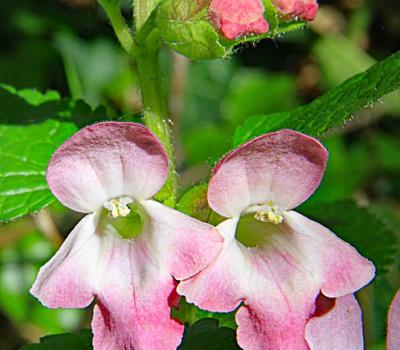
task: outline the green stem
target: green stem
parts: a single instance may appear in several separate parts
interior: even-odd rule
[[[169,159],[169,174],[166,183],[156,197],[165,204],[171,206],[175,205],[177,186],[177,175],[175,171],[174,151],[171,134],[167,119],[168,112],[166,96],[164,96],[160,69],[159,54],[160,40],[157,31],[149,27],[148,30],[140,31],[160,0],[135,0],[135,13],[136,33],[141,35],[135,39],[120,12],[118,0],[97,0],[103,8],[111,22],[112,26],[121,45],[126,51],[136,59],[144,108],[144,120],[146,125],[161,141],[165,149]]]
[[[177,175],[175,171],[174,151],[170,128],[167,119],[168,111],[166,99],[163,90],[159,60],[159,49],[145,47],[141,49],[140,54],[136,57],[144,109],[144,120],[147,127],[159,138],[166,150],[170,163],[168,178],[162,190],[158,194],[156,198],[171,206],[175,205],[176,194],[177,190]]]
[[[101,5],[110,21],[116,35],[123,49],[135,57],[138,49],[130,30],[123,17],[120,11],[119,2],[114,0],[98,0],[98,3]]]

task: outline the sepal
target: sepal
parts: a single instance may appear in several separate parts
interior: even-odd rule
[[[208,12],[209,0],[166,0],[159,8],[157,15],[157,24],[164,43],[172,49],[194,60],[211,59],[224,57],[228,54],[228,50],[221,44],[217,30],[214,28],[208,16]]]

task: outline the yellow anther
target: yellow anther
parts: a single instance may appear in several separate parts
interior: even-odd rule
[[[103,207],[108,210],[109,210],[109,215],[111,218],[124,217],[125,217],[129,215],[131,211],[127,204],[129,204],[133,203],[133,200],[129,197],[119,197],[121,198],[116,198],[111,200],[104,203]]]
[[[255,212],[254,218],[259,221],[272,223],[273,224],[277,225],[282,223],[283,221],[283,216],[281,211],[277,205],[273,204],[273,202],[269,200],[266,204],[253,206],[254,207],[249,208],[248,212],[250,211]]]

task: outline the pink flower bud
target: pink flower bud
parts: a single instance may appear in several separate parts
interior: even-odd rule
[[[316,17],[318,8],[318,4],[316,0],[274,0],[274,3],[278,10],[278,11],[287,16],[292,17],[298,17],[304,20],[312,21]]]
[[[266,20],[263,15],[264,9],[261,0],[212,0],[209,10],[209,13],[214,24],[222,33],[227,39],[231,40],[243,35],[252,34],[262,34],[267,32],[269,28],[268,22]]]

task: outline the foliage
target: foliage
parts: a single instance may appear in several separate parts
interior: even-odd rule
[[[240,349],[236,342],[236,337],[235,332],[231,329],[223,327],[219,328],[218,325],[218,321],[211,319],[204,319],[197,322],[192,326],[187,328],[184,335],[183,341],[179,349],[182,350],[229,350]]]
[[[2,159],[2,166],[0,170],[0,222],[9,221],[26,214],[35,212],[49,204],[53,201],[53,197],[48,189],[45,178],[45,172],[49,159],[58,146],[84,125],[104,119],[107,113],[100,109],[94,111],[81,101],[61,100],[59,95],[52,91],[42,94],[35,90],[16,90],[8,86],[1,86],[0,91],[0,103],[2,107],[0,111],[0,133],[1,137],[0,152]]]
[[[208,20],[207,13],[207,1],[177,0],[167,0],[161,5],[157,15],[157,23],[163,39],[166,44],[173,49],[193,59],[208,59],[217,58],[225,56],[227,52],[223,45],[219,41],[219,35]]]
[[[88,350],[92,349],[92,334],[90,330],[83,330],[78,334],[68,334],[52,335],[41,338],[40,344],[33,344],[25,346],[20,350],[72,350],[70,349],[79,350]]]
[[[363,73],[357,75],[306,106],[298,108],[288,112],[274,114],[262,116],[254,116],[250,118],[241,126],[235,131],[234,144],[238,145],[247,141],[254,137],[264,133],[284,128],[296,130],[312,135],[317,136],[329,129],[349,121],[353,114],[363,108],[371,105],[387,94],[397,91],[400,87],[400,51],[385,60],[378,63]]]
[[[374,263],[377,269],[376,280],[359,294],[365,317],[365,335],[368,349],[384,348],[385,320],[388,304],[399,286],[400,164],[398,153],[400,134],[400,54],[397,50],[398,29],[393,29],[394,3],[377,6],[370,2],[344,9],[347,5],[333,1],[330,9],[321,3],[320,17],[308,29],[305,22],[279,16],[271,0],[263,0],[270,31],[263,35],[246,35],[230,41],[224,38],[213,25],[208,15],[209,0],[184,1],[180,0],[98,0],[104,11],[91,0],[42,1],[27,0],[17,6],[12,2],[1,2],[0,63],[0,223],[8,223],[0,227],[0,324],[0,348],[12,349],[24,339],[34,341],[42,334],[74,332],[82,325],[88,325],[85,314],[91,310],[52,310],[44,308],[28,292],[40,266],[55,253],[55,245],[34,217],[30,216],[52,203],[47,209],[64,238],[79,218],[58,204],[48,188],[45,175],[48,162],[55,149],[80,128],[95,122],[112,119],[142,122],[142,111],[162,119],[165,133],[169,128],[164,118],[169,117],[175,133],[174,143],[177,159],[171,161],[172,173],[180,172],[180,199],[175,209],[215,226],[223,220],[207,204],[207,182],[212,166],[231,149],[261,134],[284,128],[294,129],[320,138],[329,151],[329,160],[323,181],[315,194],[296,210],[329,228]],[[186,327],[181,349],[238,349],[235,336],[235,313],[213,313],[199,309],[182,298],[178,309],[172,312]],[[76,349],[91,349],[91,330],[46,336],[38,344],[26,345],[23,350]],[[155,91],[145,91],[152,101],[144,107],[138,89],[144,86],[140,79],[141,62],[145,62],[146,86],[156,85]],[[132,13],[132,3],[148,5],[144,11]],[[168,100],[171,106],[170,113],[160,106]],[[126,52],[116,44],[114,34],[120,41]],[[185,56],[171,55],[169,48]],[[15,342],[6,342],[14,336]]]
[[[192,326],[186,327],[184,337],[182,343],[179,347],[180,350],[228,350],[239,349],[236,343],[236,339],[235,332],[228,328],[218,326],[218,321],[211,319],[204,319],[197,322]],[[20,350],[88,350],[92,349],[92,334],[90,330],[83,330],[76,334],[66,334],[52,335],[41,338],[40,344],[33,344],[25,346]]]

